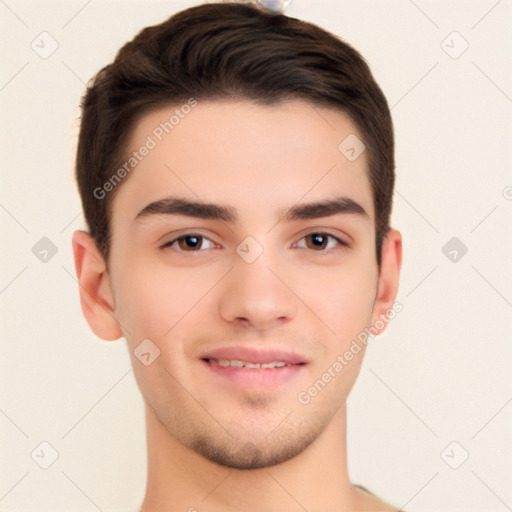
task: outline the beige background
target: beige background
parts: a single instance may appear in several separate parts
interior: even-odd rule
[[[287,13],[314,22],[345,38],[365,55],[391,106],[396,130],[397,188],[392,222],[404,235],[404,263],[399,298],[403,308],[384,335],[372,341],[361,374],[349,402],[349,461],[352,478],[406,511],[474,511],[497,512],[512,510],[512,409],[511,360],[512,261],[511,224],[512,202],[512,48],[509,41],[512,19],[511,0],[447,1],[418,0],[322,1],[293,0]],[[0,279],[1,343],[0,384],[0,511],[136,511],[144,493],[146,464],[142,400],[136,387],[124,341],[109,343],[96,339],[81,316],[74,273],[70,239],[73,230],[83,228],[79,200],[73,180],[73,163],[78,124],[78,104],[86,81],[113,58],[116,50],[144,26],[161,22],[172,13],[197,2],[175,1],[88,1],[46,2],[4,0],[0,2],[1,60],[0,85],[1,133],[0,225],[3,233]],[[59,251],[45,262],[39,260],[31,249],[46,236]],[[455,263],[441,249],[456,236],[469,251]],[[50,462],[53,448],[59,457],[47,470],[39,466]],[[53,39],[59,46],[53,54],[42,59],[41,52],[52,50]],[[451,469],[461,461],[466,451],[470,457],[457,469]]]

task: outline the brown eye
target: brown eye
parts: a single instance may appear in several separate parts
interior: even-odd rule
[[[328,237],[324,234],[314,233],[306,236],[306,246],[311,249],[323,249],[327,246]]]
[[[181,250],[189,251],[187,250],[196,250],[201,248],[202,244],[202,236],[188,235],[178,239],[178,245]]]
[[[212,241],[205,237],[200,235],[194,234],[188,234],[175,239],[168,242],[161,246],[161,249],[174,248],[175,251],[180,252],[198,252],[202,250],[215,247],[215,245]]]
[[[298,247],[309,249],[319,252],[335,248],[338,246],[347,246],[347,244],[341,240],[334,236],[327,233],[318,232],[314,233],[311,233],[303,237],[297,244]]]

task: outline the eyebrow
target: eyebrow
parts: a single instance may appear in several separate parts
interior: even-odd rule
[[[182,198],[169,197],[149,204],[138,213],[135,220],[154,215],[183,215],[208,220],[215,220],[233,223],[237,222],[238,216],[235,208],[219,204],[209,203]],[[279,211],[279,220],[294,221],[320,218],[340,214],[353,214],[363,217],[369,218],[368,212],[358,203],[349,197],[337,197],[337,198],[303,204],[297,204]]]

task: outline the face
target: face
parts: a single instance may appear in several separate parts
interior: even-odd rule
[[[159,141],[152,133],[175,112],[175,107],[151,112],[139,122],[131,138],[130,153],[144,145],[150,135],[157,142],[120,186],[113,203],[109,285],[114,299],[113,315],[122,327],[130,351],[136,380],[146,402],[171,436],[215,463],[238,468],[263,467],[285,461],[301,452],[320,435],[344,403],[359,371],[364,350],[340,371],[307,405],[297,397],[310,388],[375,318],[374,304],[378,291],[374,211],[365,153],[351,162],[337,148],[350,133],[362,137],[347,115],[296,101],[267,108],[250,102],[201,102]],[[132,354],[145,339],[151,360],[156,346],[161,354],[147,367]],[[286,362],[277,368],[238,367],[238,361],[253,363]]]

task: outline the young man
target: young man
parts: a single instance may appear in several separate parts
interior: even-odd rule
[[[182,11],[158,26],[146,28],[120,50],[114,62],[96,74],[82,102],[83,111],[77,156],[77,177],[89,233],[77,231],[72,239],[83,313],[95,334],[105,340],[127,339],[134,373],[146,407],[148,474],[143,512],[184,511],[371,511],[397,510],[349,480],[346,439],[346,399],[358,375],[365,349],[361,333],[380,333],[393,313],[401,263],[401,234],[389,226],[394,180],[393,128],[386,100],[361,56],[338,38],[309,23],[238,3],[209,3]]]

